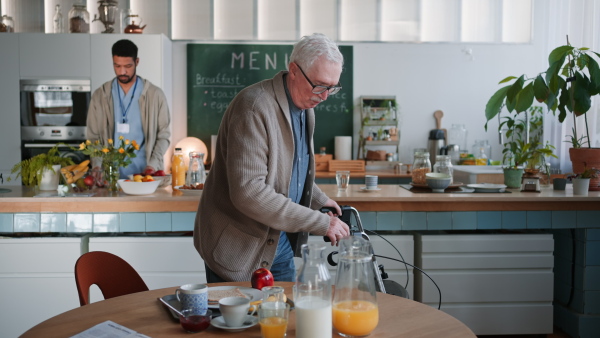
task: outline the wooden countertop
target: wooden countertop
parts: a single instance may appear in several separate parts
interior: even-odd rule
[[[411,174],[398,174],[391,170],[369,170],[364,172],[351,172],[350,177],[353,178],[359,177],[363,178],[367,175],[376,175],[381,178],[412,178]],[[336,172],[325,171],[315,171],[315,178],[336,178]]]
[[[568,210],[600,210],[600,191],[590,191],[588,196],[574,196],[571,185],[564,191],[555,191],[549,186],[543,186],[541,193],[513,191],[506,193],[413,193],[397,185],[380,185],[381,191],[365,192],[360,189],[363,185],[350,185],[346,192],[338,192],[335,184],[320,184],[319,187],[329,196],[340,204],[352,206],[361,211],[473,211]],[[158,189],[153,195],[137,196],[127,195],[121,192],[114,196],[109,196],[106,191],[99,189],[96,195],[89,197],[35,197],[35,190],[19,186],[3,186],[13,191],[6,193],[0,193],[0,212],[30,212],[34,213],[47,212],[197,212],[200,196],[183,195],[169,187]]]

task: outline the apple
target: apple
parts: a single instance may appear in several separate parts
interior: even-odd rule
[[[154,176],[164,176],[166,175],[164,171],[165,170],[157,170],[154,174]]]
[[[95,180],[93,176],[89,175],[84,178],[84,182],[86,186],[91,187],[95,184]]]
[[[153,169],[149,168],[145,170],[144,173],[145,177],[146,175],[150,175],[150,176],[154,174],[154,173]]]
[[[264,268],[259,268],[253,272],[251,278],[251,282],[252,288],[259,289],[257,290],[262,290],[263,287],[268,286],[273,286],[274,284],[274,278],[272,274],[268,269]]]

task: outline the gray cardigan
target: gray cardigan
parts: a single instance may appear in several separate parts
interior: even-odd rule
[[[294,151],[293,136],[288,103],[283,84],[285,72],[281,72],[273,78],[250,86],[241,91],[230,104],[223,117],[218,134],[215,158],[206,182],[195,221],[194,244],[207,265],[222,278],[232,281],[249,281],[253,271],[260,267],[270,268],[274,258],[281,230],[287,232],[295,254],[300,256],[300,246],[307,242],[308,234],[325,235],[329,226],[329,216],[318,211],[329,199],[314,183],[315,174],[313,137],[315,118],[313,109],[307,110],[307,121],[310,143],[310,164],[301,204],[296,204],[287,197],[291,176]]]

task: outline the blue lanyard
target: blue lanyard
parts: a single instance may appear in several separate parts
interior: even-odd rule
[[[131,99],[126,109],[125,108],[122,102],[121,96],[119,91],[119,100],[123,118],[122,119],[122,123],[125,123],[128,110],[129,110],[134,98],[135,92],[137,86],[138,80],[137,76],[136,75],[136,80],[134,86]],[[121,87],[120,85],[117,87],[123,91],[123,98],[126,95],[124,91]]]

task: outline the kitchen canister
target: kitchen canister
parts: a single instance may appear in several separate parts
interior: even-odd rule
[[[334,156],[336,160],[351,160],[352,136],[335,136],[335,152]]]

